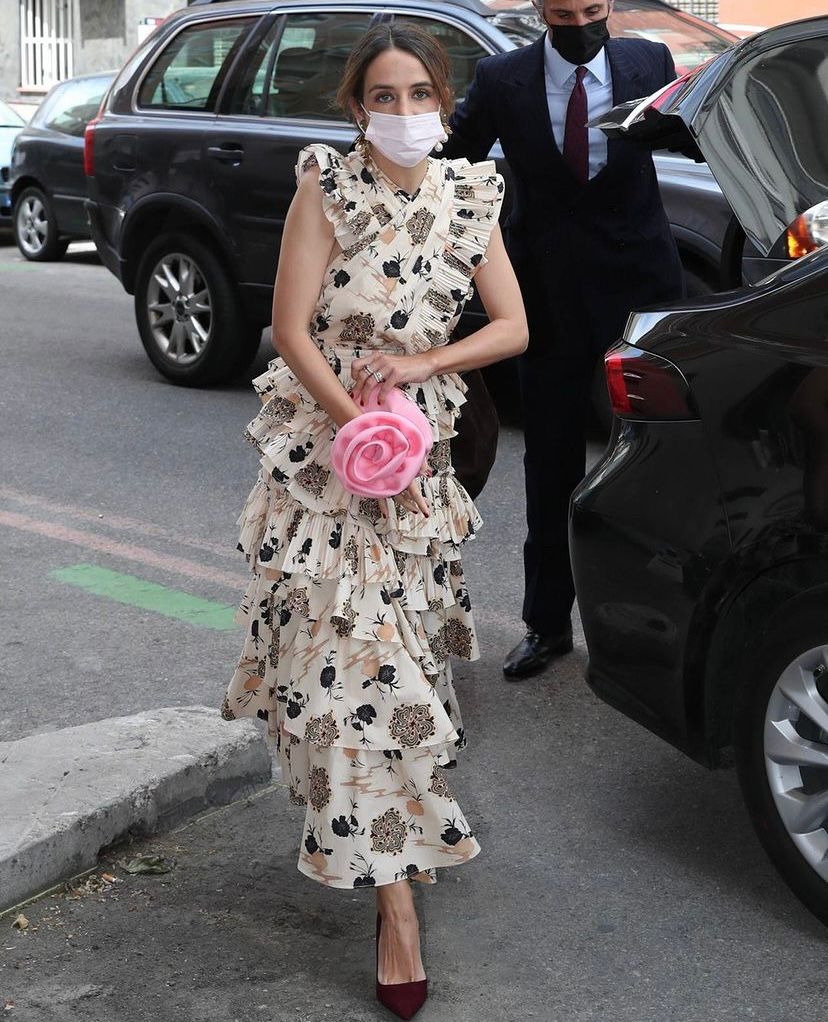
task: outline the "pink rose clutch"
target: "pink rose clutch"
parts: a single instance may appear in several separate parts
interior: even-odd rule
[[[431,427],[425,415],[400,389],[392,388],[382,405],[377,403],[378,387],[374,387],[363,403],[364,412],[351,420],[338,430],[332,446],[332,465],[344,488],[353,494],[375,497],[388,497],[405,490],[416,476],[432,445]]]

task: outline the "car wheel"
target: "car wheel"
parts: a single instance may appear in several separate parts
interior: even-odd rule
[[[261,331],[248,324],[244,316],[237,291],[227,271],[209,246],[195,235],[170,233],[161,236],[148,247],[141,261],[136,279],[135,311],[142,342],[151,361],[166,378],[180,385],[209,385],[232,380],[250,364],[259,347]]]
[[[59,237],[56,219],[49,197],[39,188],[31,186],[23,190],[15,203],[13,221],[15,240],[22,255],[30,261],[54,261],[62,258],[68,248],[68,241]]]
[[[744,684],[737,702],[734,733],[740,781],[752,822],[765,849],[788,886],[810,911],[828,926],[828,619],[824,595],[819,603],[797,601],[771,621],[747,667]]]

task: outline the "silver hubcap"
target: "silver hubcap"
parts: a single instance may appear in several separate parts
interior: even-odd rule
[[[21,202],[18,212],[17,226],[20,244],[25,253],[31,255],[38,255],[46,243],[48,228],[48,224],[45,207],[41,200],[34,196],[29,196]]]
[[[151,274],[147,294],[147,307],[152,335],[157,346],[168,360],[180,366],[191,364],[199,358],[209,341],[212,327],[211,297],[202,273],[191,257],[181,253],[169,253],[156,264]]]
[[[780,817],[792,840],[808,863],[828,883],[828,703],[819,690],[828,695],[828,646],[820,646],[802,654],[788,666],[773,689],[766,713],[764,740],[765,762],[770,786]]]

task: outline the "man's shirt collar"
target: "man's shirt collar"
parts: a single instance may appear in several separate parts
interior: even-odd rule
[[[570,79],[574,79],[577,66],[564,59],[558,51],[552,45],[549,31],[545,33],[544,52],[545,72],[556,89],[563,89]],[[611,81],[611,74],[605,46],[598,53],[589,63],[584,65],[597,82],[601,84],[606,84]]]

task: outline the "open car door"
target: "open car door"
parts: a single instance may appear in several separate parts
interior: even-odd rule
[[[828,241],[828,17],[818,17],[777,27],[745,40],[644,100],[623,103],[590,124],[610,135],[641,142],[655,149],[700,150],[749,239],[765,255],[799,255]]]

